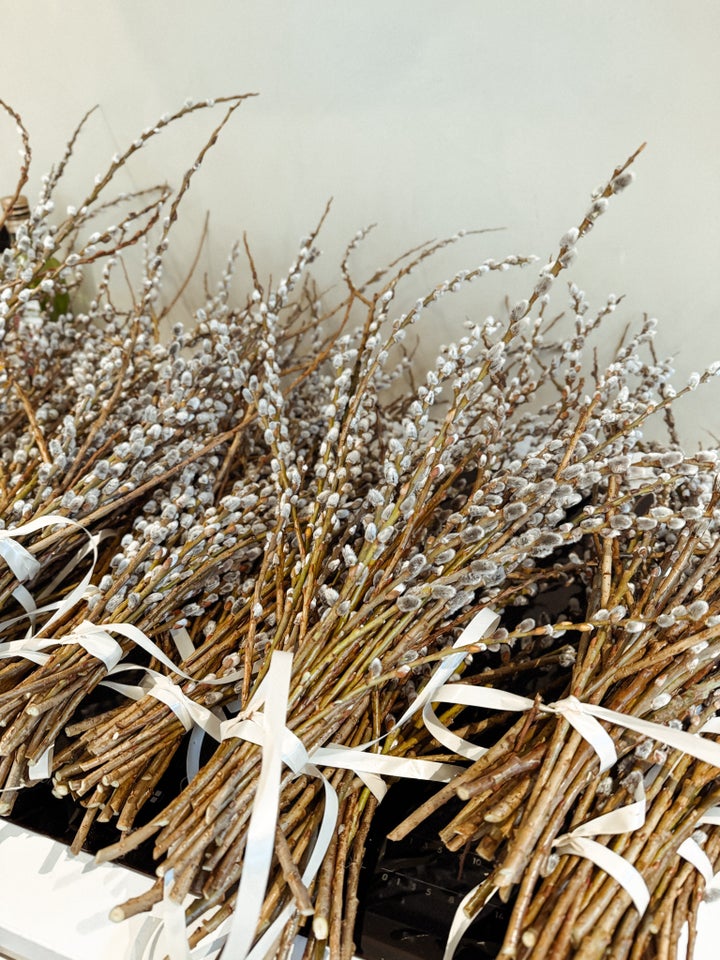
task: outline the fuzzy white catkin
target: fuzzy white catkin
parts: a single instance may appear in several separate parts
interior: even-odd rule
[[[404,613],[416,610],[422,605],[421,599],[417,595],[411,594],[404,594],[397,598],[396,603],[399,610]]]
[[[709,604],[703,600],[695,600],[687,606],[687,614],[690,619],[694,621],[702,619],[709,612]]]
[[[370,543],[374,542],[377,538],[377,527],[374,522],[370,522],[365,525],[364,538],[366,542]]]

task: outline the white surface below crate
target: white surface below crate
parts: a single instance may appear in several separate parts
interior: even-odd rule
[[[148,877],[113,863],[95,864],[92,857],[84,852],[75,858],[65,845],[0,819],[0,958],[10,960],[161,960],[166,954],[157,907],[150,913],[116,923],[109,920],[109,913],[114,906],[147,890],[152,880]],[[210,960],[217,956],[218,948],[211,943],[192,952],[194,957]],[[299,938],[295,953],[299,959],[304,945]]]
[[[151,913],[113,924],[108,918],[110,910],[119,903],[146,890],[151,882],[148,877],[113,863],[97,865],[88,853],[73,857],[66,846],[0,819],[0,958],[11,960],[161,960],[166,955],[157,908]],[[720,905],[720,900],[700,905],[699,934],[694,960],[717,960],[720,934]],[[209,943],[202,951],[193,951],[193,957],[212,959],[217,956],[217,947]],[[298,959],[304,944],[297,942],[295,954]]]
[[[15,960],[148,960],[152,941],[157,938],[161,923],[157,916],[145,914],[116,924],[109,920],[109,912],[115,905],[148,889],[151,881],[148,877],[114,864],[95,864],[91,856],[83,852],[75,858],[66,846],[0,819],[0,951]]]

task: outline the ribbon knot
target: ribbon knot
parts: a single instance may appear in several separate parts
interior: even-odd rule
[[[43,641],[49,645],[76,643],[81,646],[91,655],[102,661],[108,671],[114,668],[122,658],[123,652],[119,643],[111,637],[109,633],[103,627],[96,625],[89,621],[82,621],[79,626],[65,637]]]
[[[540,706],[541,712],[553,713],[562,717],[588,742],[598,756],[600,763],[600,769],[601,773],[613,766],[618,759],[613,740],[592,713],[592,706],[585,704],[574,696],[568,697],[547,705]]]
[[[0,554],[16,578],[22,582],[35,576],[39,572],[41,564],[29,551],[14,539],[14,535],[24,532],[21,527],[10,530],[0,528]]]
[[[544,709],[567,717],[570,713],[577,715],[585,713],[582,702],[573,695],[569,696],[553,703],[547,705]]]

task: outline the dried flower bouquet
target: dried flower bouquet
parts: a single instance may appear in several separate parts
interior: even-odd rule
[[[52,197],[77,145],[78,129],[14,243],[0,255],[1,392],[0,541],[16,550],[1,575],[0,802],[8,814],[19,790],[44,773],[86,809],[75,845],[81,846],[94,820],[116,821],[121,837],[98,856],[110,859],[153,837],[159,878],[145,896],[116,908],[114,919],[195,896],[187,914],[192,945],[233,920],[269,747],[218,724],[236,713],[252,721],[257,694],[280,654],[292,655],[285,725],[310,758],[330,743],[402,759],[436,761],[437,775],[451,781],[392,834],[398,838],[453,795],[465,803],[442,833],[451,849],[474,848],[494,866],[487,883],[467,899],[470,914],[494,892],[516,897],[502,956],[650,957],[660,941],[675,949],[683,921],[693,920],[706,879],[676,852],[693,835],[714,866],[720,851],[714,826],[697,829],[717,801],[713,765],[619,726],[608,727],[619,763],[603,773],[594,748],[543,706],[567,697],[693,732],[714,715],[720,617],[716,451],[683,454],[672,429],[670,365],[654,357],[652,320],[624,339],[604,369],[591,353],[619,298],[592,312],[583,292],[569,283],[569,321],[549,316],[550,290],[612,198],[630,184],[637,152],[616,170],[506,319],[471,322],[415,387],[405,340],[439,300],[492,272],[527,266],[535,258],[512,256],[463,270],[404,308],[406,279],[418,265],[461,236],[417,248],[363,282],[353,277],[350,258],[366,233],[357,234],[341,260],[342,293],[319,295],[308,272],[320,226],[307,238],[284,280],[263,283],[247,244],[232,251],[226,270],[187,328],[162,301],[162,266],[179,204],[203,158],[244,96],[186,106],[147,131],[100,176],[86,198],[55,226]],[[312,915],[306,957],[327,943],[332,958],[350,957],[355,949],[358,882],[364,847],[381,790],[349,765],[323,768],[339,800],[337,826],[317,872],[309,867],[328,814],[328,787],[307,767],[282,772],[268,882],[249,939],[270,931],[269,955],[286,956],[299,927]],[[436,741],[417,712],[398,726],[477,613],[491,607],[506,619],[494,636],[465,645],[464,689],[487,687],[536,697],[522,718],[446,705],[440,719],[465,738],[490,746],[458,775],[456,751]],[[117,170],[166,126],[218,103],[226,113],[180,186],[109,197]],[[632,803],[643,784],[645,826],[598,838],[640,871],[650,899],[643,916],[614,877],[558,845],[558,839],[590,819]],[[141,812],[190,730],[189,784],[148,822]],[[144,243],[146,272],[130,308],[120,309],[114,289],[124,250]],[[539,597],[571,585],[573,601],[548,623],[522,615]],[[104,263],[87,311],[70,308],[85,264]],[[670,427],[667,445],[643,441],[642,423],[664,409]],[[130,676],[135,698],[107,706],[97,689]],[[205,763],[198,758],[198,724],[221,740]],[[16,199],[27,181],[31,150],[21,119],[3,104],[18,125],[25,151]],[[251,285],[244,297],[231,288],[244,255]],[[676,393],[694,390],[720,369],[714,364]],[[104,660],[87,638],[100,630],[108,653]]]

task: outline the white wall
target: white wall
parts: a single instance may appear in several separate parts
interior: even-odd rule
[[[329,195],[336,199],[323,243],[329,276],[345,242],[362,224],[380,223],[363,257],[373,266],[422,240],[472,227],[505,226],[505,231],[469,240],[419,277],[424,284],[434,283],[455,268],[513,251],[549,255],[559,235],[581,218],[590,190],[644,139],[649,145],[637,165],[638,180],[585,241],[575,277],[596,299],[611,291],[627,295],[623,318],[632,319],[647,311],[662,320],[661,352],[677,354],[678,379],[720,355],[718,254],[720,178],[717,172],[720,6],[710,0],[635,0],[631,3],[551,0],[510,0],[493,4],[479,0],[323,0],[172,0],[6,0],[0,6],[0,94],[20,111],[34,136],[34,183],[56,157],[78,118],[94,102],[102,107],[79,148],[62,200],[72,202],[76,185],[88,182],[112,154],[161,114],[192,98],[255,90],[262,95],[243,107],[198,178],[173,244],[175,276],[190,258],[205,209],[211,210],[211,245],[202,267],[218,269],[232,240],[246,230],[263,271],[277,274],[290,262],[300,237],[315,223]],[[220,113],[190,121],[133,165],[131,182],[176,178],[190,160]],[[687,441],[708,444],[720,433],[717,388],[694,395],[678,408]],[[443,307],[441,339],[454,334],[465,314],[483,315],[498,309],[504,287],[491,284],[470,303]],[[17,157],[12,124],[0,122],[0,194],[14,186]],[[523,273],[513,292],[525,290],[531,276]]]

